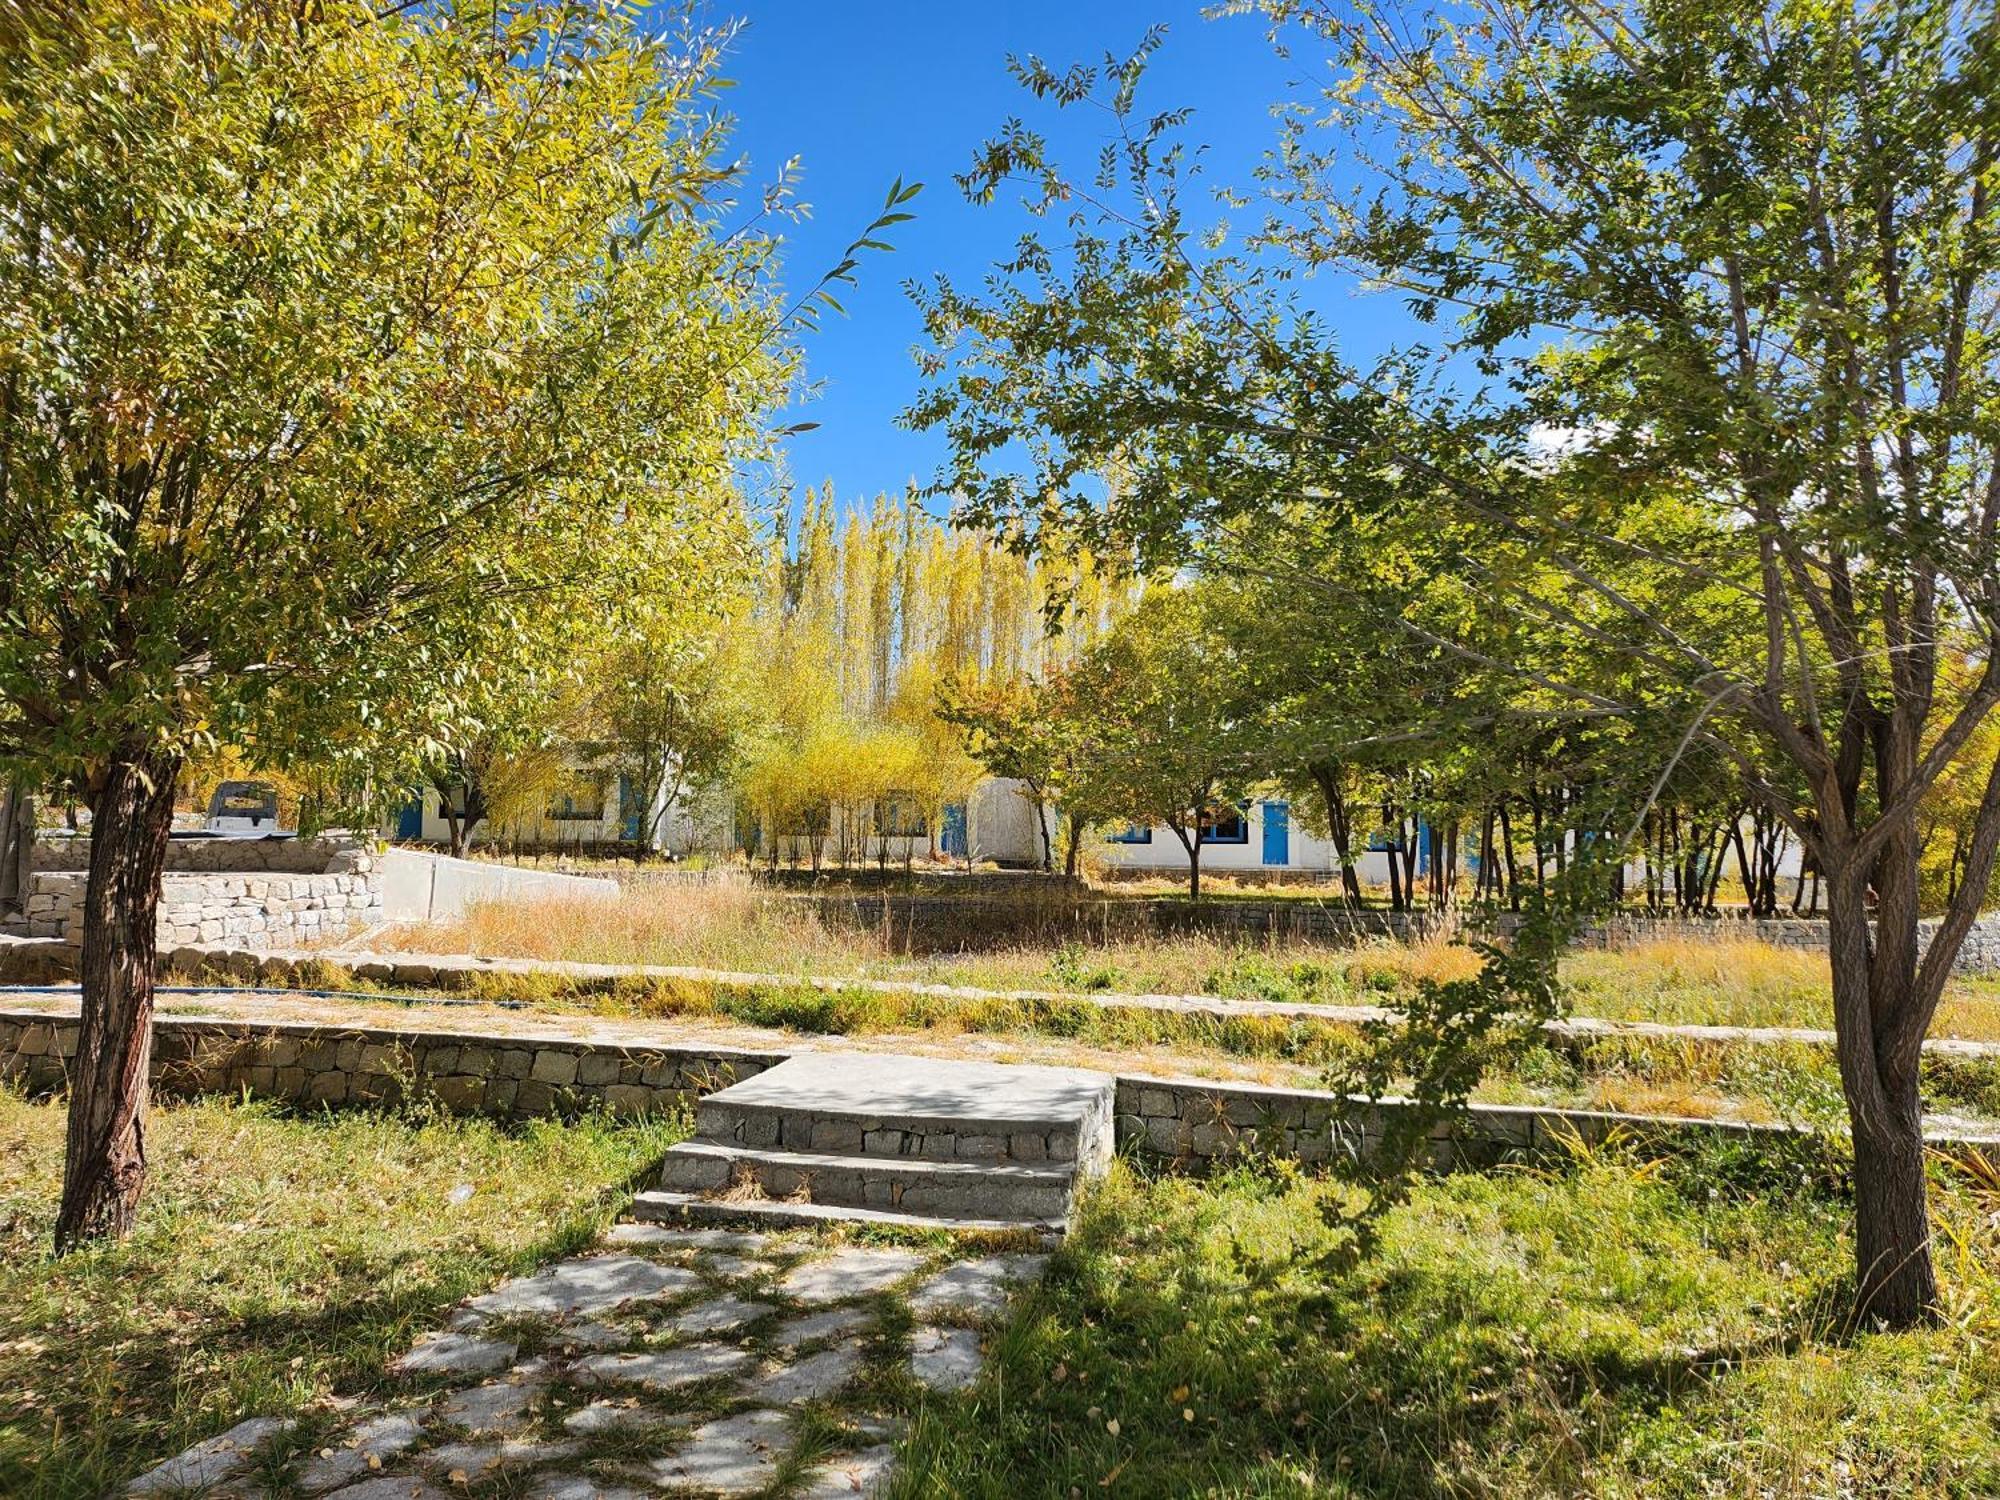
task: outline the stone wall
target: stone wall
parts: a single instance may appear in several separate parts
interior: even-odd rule
[[[620,1048],[557,1036],[492,1036],[395,1028],[332,1028],[303,1023],[242,1023],[156,1016],[152,1073],[156,1089],[174,1095],[240,1091],[300,1104],[386,1103],[418,1096],[451,1112],[520,1117],[604,1109],[622,1115],[653,1113],[689,1105],[699,1096],[783,1061],[785,1054],[711,1048]],[[79,1033],[75,1018],[0,1011],[0,1077],[35,1093],[64,1088]]]
[[[493,1035],[396,1027],[350,1027],[155,1016],[153,1077],[162,1093],[242,1092],[308,1105],[430,1100],[449,1111],[514,1117],[572,1114],[595,1108],[631,1115],[671,1110],[785,1060],[789,1053],[722,1048],[611,1044],[553,1030]],[[1195,1079],[1117,1078],[1115,1116],[1117,1146],[1197,1173],[1246,1157],[1324,1163],[1342,1153],[1364,1154],[1382,1138],[1397,1101],[1367,1103],[1324,1092]],[[1662,1141],[1723,1138],[1749,1141],[1787,1136],[1788,1127],[1527,1106],[1474,1105],[1463,1119],[1433,1136],[1435,1165],[1485,1167],[1508,1156],[1549,1152],[1572,1134],[1596,1142],[1616,1131]],[[77,1047],[76,1017],[16,1008],[0,1011],[0,1079],[35,1093],[63,1089]],[[2000,1151],[2000,1132],[1958,1129],[1929,1136],[1939,1149]]]
[[[1395,1101],[1372,1104],[1324,1092],[1199,1080],[1119,1078],[1116,1097],[1117,1137],[1121,1148],[1167,1160],[1186,1170],[1204,1171],[1245,1159],[1287,1159],[1316,1164],[1347,1157],[1366,1158],[1386,1137]],[[1489,1167],[1512,1155],[1548,1154],[1573,1134],[1587,1142],[1601,1141],[1615,1129],[1640,1135],[1747,1139],[1783,1131],[1778,1127],[1699,1119],[1656,1119],[1608,1112],[1474,1103],[1463,1118],[1435,1132],[1429,1144],[1430,1162],[1440,1167]]]
[[[347,834],[331,834],[315,837],[176,837],[169,840],[166,869],[171,872],[222,873],[352,873],[372,857],[367,846]],[[86,871],[91,848],[89,837],[45,837],[33,849],[32,866],[37,871]]]
[[[156,937],[161,950],[199,943],[224,943],[252,949],[299,947],[347,937],[378,925],[385,916],[380,859],[366,846],[344,834],[312,839],[242,838],[170,840]],[[45,841],[37,845],[24,913],[0,923],[0,934],[81,945],[83,900],[89,856],[88,838]]]
[[[292,948],[345,937],[377,925],[383,918],[382,885],[369,856],[359,856],[351,873],[293,874],[214,874],[168,873],[163,880],[156,939],[161,950],[197,943],[225,943],[251,949]],[[33,876],[24,921],[13,924],[19,936],[58,939],[81,946],[85,873],[41,871]]]

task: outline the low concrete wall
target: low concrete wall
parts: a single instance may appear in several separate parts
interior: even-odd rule
[[[549,899],[616,900],[622,891],[618,881],[461,859],[416,850],[391,848],[380,857],[383,875],[384,915],[390,921],[448,920],[462,916],[469,906],[482,901]]]
[[[675,1107],[783,1061],[791,1052],[602,1042],[554,1028],[494,1035],[385,1026],[346,1027],[157,1015],[152,1074],[160,1091],[171,1094],[242,1091],[302,1104],[374,1103],[421,1096],[453,1112],[516,1116],[571,1113],[595,1107],[631,1115]],[[1116,1079],[1116,1135],[1119,1146],[1197,1172],[1246,1158],[1324,1163],[1346,1153],[1365,1154],[1381,1138],[1398,1101],[1361,1102],[1326,1092],[1191,1079],[1127,1076]],[[1619,1131],[1666,1142],[1712,1139],[1776,1140],[1793,1134],[1785,1127],[1527,1106],[1478,1105],[1434,1137],[1432,1155],[1437,1166],[1486,1166],[1512,1155],[1545,1154],[1571,1133],[1593,1142]],[[35,1092],[65,1088],[79,1028],[74,1015],[16,1008],[0,1011],[0,1078]],[[1941,1148],[2000,1151],[2000,1133],[1957,1130],[1932,1134]]]

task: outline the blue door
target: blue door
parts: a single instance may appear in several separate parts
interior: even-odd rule
[[[396,838],[403,840],[416,840],[421,838],[423,829],[423,799],[418,797],[405,804],[398,812]]]
[[[943,851],[948,857],[965,858],[968,850],[967,809],[964,803],[951,803],[944,806],[941,830],[941,839]]]
[[[1284,866],[1289,864],[1289,805],[1284,802],[1264,802],[1263,807],[1263,824],[1262,863],[1267,866]]]
[[[634,789],[629,777],[621,774],[618,779],[618,797],[621,820],[621,838],[627,842],[636,842],[640,836],[642,811],[634,795]]]

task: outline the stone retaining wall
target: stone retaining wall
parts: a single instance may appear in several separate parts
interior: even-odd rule
[[[515,1117],[576,1113],[598,1107],[623,1116],[659,1112],[692,1104],[695,1098],[783,1061],[785,1054],[709,1048],[621,1048],[556,1036],[496,1036],[393,1028],[337,1028],[279,1022],[258,1024],[158,1016],[154,1028],[153,1079],[161,1093],[248,1092],[299,1104],[380,1103],[421,1096],[452,1112]],[[32,1092],[62,1089],[78,1042],[75,1018],[0,1011],[0,1076]]]
[[[224,943],[248,949],[294,948],[349,936],[379,924],[383,918],[383,888],[370,856],[357,856],[351,873],[293,874],[220,874],[168,873],[163,879],[156,938],[161,950],[198,943]],[[79,872],[39,872],[33,875],[24,922],[14,924],[19,936],[59,939],[73,946],[81,946],[86,874]]]
[[[248,1092],[300,1104],[375,1103],[422,1096],[453,1112],[522,1117],[602,1108],[628,1116],[676,1108],[785,1060],[788,1052],[607,1043],[554,1032],[507,1035],[157,1016],[152,1076],[163,1093]],[[1142,1077],[1117,1078],[1115,1123],[1118,1146],[1197,1172],[1246,1157],[1324,1162],[1380,1141],[1396,1101],[1353,1101],[1325,1092],[1203,1080]],[[1435,1135],[1432,1157],[1439,1166],[1487,1166],[1511,1154],[1545,1153],[1572,1134],[1593,1142],[1619,1130],[1657,1139],[1776,1139],[1791,1133],[1784,1127],[1526,1106],[1474,1105],[1463,1119]],[[0,1079],[35,1092],[64,1088],[79,1029],[75,1017],[21,1009],[0,1011]],[[1957,1131],[1932,1136],[1945,1149],[2000,1151],[2000,1134]]]
[[[367,847],[346,833],[311,837],[198,837],[169,839],[166,866],[168,871],[204,873],[352,873],[355,861],[369,857]],[[39,871],[86,871],[92,846],[89,837],[43,837],[32,851],[32,868]]]
[[[1117,1137],[1121,1147],[1172,1162],[1185,1170],[1204,1171],[1245,1159],[1286,1159],[1316,1164],[1350,1156],[1364,1158],[1385,1138],[1396,1103],[1356,1101],[1332,1093],[1213,1081],[1119,1078],[1116,1099]],[[1429,1156],[1435,1166],[1487,1168],[1512,1155],[1549,1155],[1573,1137],[1595,1144],[1616,1130],[1653,1138],[1749,1140],[1790,1133],[1781,1127],[1693,1118],[1642,1117],[1611,1112],[1473,1103],[1464,1117],[1432,1133]],[[1977,1140],[1990,1145],[2000,1136]]]

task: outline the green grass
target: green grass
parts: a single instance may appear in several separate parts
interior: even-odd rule
[[[1547,1170],[1428,1179],[1381,1223],[1379,1245],[1353,1256],[1343,1188],[1289,1172],[1239,1173],[1209,1182],[1146,1178],[1124,1164],[1090,1198],[1048,1281],[994,1341],[987,1378],[965,1397],[923,1398],[886,1364],[866,1392],[916,1418],[896,1496],[1487,1496],[1978,1496],[2000,1488],[2000,1178],[1934,1168],[1946,1325],[1920,1334],[1843,1336],[1850,1259],[1839,1165],[1814,1154],[1711,1153],[1646,1162],[1608,1146]],[[681,1127],[672,1122],[523,1126],[375,1113],[299,1116],[222,1100],[166,1107],[153,1116],[153,1181],[139,1231],[126,1242],[53,1263],[44,1253],[61,1161],[61,1106],[0,1095],[0,1495],[99,1496],[129,1474],[251,1414],[299,1415],[302,1447],[332,1426],[335,1398],[388,1391],[382,1365],[464,1295],[591,1239]]]
[[[934,1406],[914,1433],[897,1497],[1138,1496],[1974,1496],[2000,1492],[2000,1247],[1990,1215],[2000,1204],[1962,1184],[1939,1188],[1938,1210],[1950,1233],[1972,1237],[1943,1266],[1953,1321],[1941,1331],[1843,1340],[1838,1331],[1849,1288],[1846,1202],[1824,1184],[1786,1186],[1783,1170],[1722,1171],[1720,1161],[1649,1165],[1605,1153],[1552,1174],[1513,1172],[1427,1181],[1384,1221],[1377,1252],[1343,1263],[1337,1189],[1282,1174],[1148,1182],[1123,1169],[1093,1199],[1043,1291],[1001,1341],[987,1380],[968,1398]]]
[[[367,1113],[297,1116],[259,1105],[214,1100],[155,1109],[150,1132],[151,1179],[138,1230],[125,1242],[51,1261],[47,1251],[62,1170],[63,1109],[0,1091],[0,1494],[31,1500],[101,1495],[131,1474],[250,1415],[301,1415],[300,1443],[330,1419],[329,1396],[378,1388],[383,1365],[467,1293],[592,1240],[682,1128],[677,1123],[543,1122],[512,1129],[480,1121]],[[457,1205],[449,1195],[462,1183],[473,1192]]]

